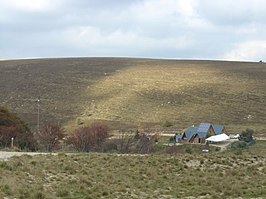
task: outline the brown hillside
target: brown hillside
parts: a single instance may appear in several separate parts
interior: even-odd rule
[[[50,120],[70,125],[75,125],[97,119],[138,125],[145,122],[157,124],[167,120],[182,128],[188,125],[204,121],[228,125],[231,129],[255,128],[262,131],[266,129],[266,65],[262,63],[207,61],[156,60],[150,59],[103,58],[70,58],[66,59],[11,60],[13,61],[0,61],[0,94],[0,105],[7,106],[24,118],[33,128],[36,123],[37,108],[34,100],[39,96],[41,97],[41,121]]]

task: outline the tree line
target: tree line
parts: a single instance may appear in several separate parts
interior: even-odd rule
[[[112,136],[108,127],[102,123],[94,123],[89,126],[83,126],[78,128],[71,133],[67,134],[65,130],[62,126],[55,124],[46,124],[37,132],[33,133],[24,121],[23,122],[16,114],[9,112],[5,107],[0,107],[0,148],[8,148],[12,147],[21,150],[55,152],[60,150],[65,151],[88,152],[107,152],[130,153],[144,153],[142,154],[150,153],[161,150],[160,145],[155,145],[158,141],[159,137],[157,134],[153,134],[149,128],[143,132],[135,131],[121,131],[116,136]],[[253,135],[254,131],[250,129],[248,129],[240,134],[239,141],[232,144],[230,148],[244,148],[255,143]]]
[[[122,153],[149,153],[154,151],[154,144],[158,138],[155,134],[151,136],[145,133],[141,133],[138,131],[129,133],[121,132],[118,137],[112,139],[108,126],[102,123],[94,123],[89,126],[84,126],[74,130],[74,132],[67,134],[64,128],[56,124],[45,124],[38,132],[32,133],[26,124],[15,114],[10,112],[4,107],[0,107],[0,148],[4,148],[15,147],[22,150],[39,151],[43,151],[52,152],[61,150],[83,152],[88,152],[92,151],[99,152],[112,152],[114,151]]]

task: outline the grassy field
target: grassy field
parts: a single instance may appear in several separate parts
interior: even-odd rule
[[[230,131],[236,132],[248,128],[252,128],[262,133],[266,133],[266,65],[262,63],[207,61],[190,61],[114,58],[73,58],[69,59],[50,59],[26,60],[0,61],[0,85],[5,85],[0,87],[0,105],[5,105],[17,113],[33,127],[36,123],[36,118],[37,109],[34,101],[39,95],[41,99],[41,122],[50,121],[63,123],[67,128],[71,129],[82,123],[89,123],[94,120],[106,121],[117,128],[121,128],[126,125],[140,126],[144,123],[155,125],[168,120],[179,128],[184,128],[188,126],[202,122],[208,122],[226,125]]]
[[[0,161],[0,197],[15,198],[41,199],[46,198],[67,198],[71,199],[80,198],[150,198],[184,198],[193,196],[197,198],[201,197],[204,198],[266,198],[266,145],[265,141],[258,141],[256,145],[244,150],[241,155],[236,155],[234,151],[204,153],[167,155],[153,154],[155,155],[137,155],[99,154],[95,153],[81,154],[68,154],[29,156],[14,157],[6,161]]]

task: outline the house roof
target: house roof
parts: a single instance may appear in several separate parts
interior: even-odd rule
[[[209,123],[200,123],[200,124],[197,130],[198,133],[207,133],[209,129],[211,126],[211,124]]]
[[[215,135],[217,135],[221,134],[224,127],[224,126],[217,125],[213,125],[209,123],[200,123],[200,125],[198,127],[194,126],[187,128],[184,133],[188,141],[192,140],[190,139],[198,135],[200,139],[201,138],[206,138],[207,136],[207,134],[210,128],[213,128]]]
[[[198,127],[189,127],[189,128],[184,131],[186,132],[184,132],[188,141],[194,136],[197,132]]]
[[[218,125],[212,125],[215,133],[217,135],[221,134],[223,129],[224,129],[224,126]]]
[[[208,132],[212,125],[209,123],[200,123],[200,124],[197,130],[197,135],[198,133],[199,138],[205,138],[206,137]]]
[[[182,139],[183,134],[182,136],[182,134],[177,134],[176,137],[176,139]]]

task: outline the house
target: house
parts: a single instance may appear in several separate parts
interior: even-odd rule
[[[207,138],[214,135],[218,135],[226,132],[224,126],[209,124],[211,123],[199,123],[201,124],[197,127],[193,126],[185,130],[182,136],[182,142],[185,143],[187,142],[192,143],[205,143],[206,139]]]

